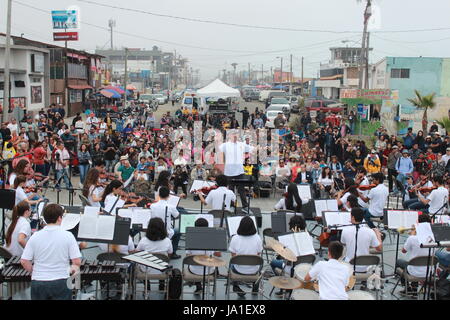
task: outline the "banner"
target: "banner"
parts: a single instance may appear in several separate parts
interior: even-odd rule
[[[78,41],[78,32],[55,32],[54,31],[53,36],[54,41]]]
[[[77,29],[79,28],[79,24],[77,12],[76,10],[54,10],[53,12],[52,10],[52,15],[53,29]]]

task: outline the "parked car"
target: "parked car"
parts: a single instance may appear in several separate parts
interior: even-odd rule
[[[266,128],[275,128],[274,123],[274,119],[279,115],[277,114],[281,111],[268,110],[267,112],[266,110],[266,120],[267,118],[265,125]]]
[[[289,112],[291,108],[288,100],[285,98],[284,98],[275,97],[271,99],[269,107],[266,109],[268,109],[271,107],[277,106],[282,108],[282,109],[286,108]]]
[[[161,94],[153,94],[153,95],[156,99],[160,105],[165,104],[169,101],[168,100],[167,95]]]
[[[254,100],[258,100],[259,98],[259,94],[260,94],[258,90],[254,89],[244,89],[242,95],[244,100],[248,102]]]

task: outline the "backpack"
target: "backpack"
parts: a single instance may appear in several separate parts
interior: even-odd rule
[[[180,300],[180,299],[182,292],[182,274],[180,270],[181,269],[175,268],[173,269],[172,269],[169,275],[168,290],[168,300]]]

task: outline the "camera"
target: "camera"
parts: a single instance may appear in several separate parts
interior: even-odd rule
[[[56,152],[55,154],[55,158],[58,162],[60,159],[60,153]]]

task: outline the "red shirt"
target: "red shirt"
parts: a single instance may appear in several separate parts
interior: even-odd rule
[[[38,147],[33,150],[33,163],[36,165],[44,165],[45,163],[45,161],[44,160],[47,153],[43,147]]]

